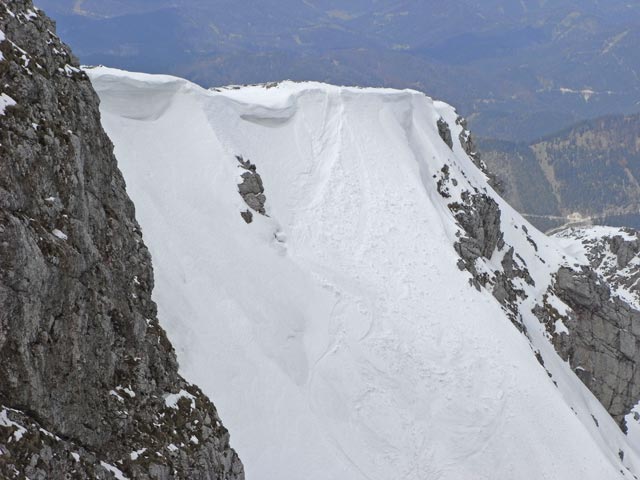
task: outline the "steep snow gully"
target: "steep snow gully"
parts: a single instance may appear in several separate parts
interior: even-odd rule
[[[311,480],[468,479],[595,479],[633,478],[640,470],[638,450],[555,351],[546,330],[531,311],[547,291],[559,266],[576,262],[557,240],[540,234],[489,188],[486,177],[458,141],[463,129],[452,107],[413,91],[346,88],[314,83],[294,83],[206,90],[174,77],[142,75],[98,67],[87,71],[99,95],[104,127],[111,138],[155,264],[158,313],[177,351],[184,377],[198,384],[214,400],[251,479]],[[471,286],[469,272],[461,270],[455,247],[462,231],[448,204],[464,201],[465,192],[484,192],[498,203],[505,247],[476,264],[489,271],[500,266],[509,247],[513,247],[520,266],[527,265],[532,282],[515,280],[523,294],[518,300],[520,328],[515,328],[506,311],[486,289]],[[240,214],[248,209],[238,189],[243,171],[237,155],[255,164],[264,189],[266,215],[255,215],[249,225]],[[438,124],[441,118],[450,126],[453,149],[441,139]],[[437,180],[446,181],[446,197],[436,186]],[[550,299],[560,311],[564,307],[558,298]]]

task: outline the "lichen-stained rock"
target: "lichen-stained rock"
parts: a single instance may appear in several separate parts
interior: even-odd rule
[[[0,478],[112,478],[116,468],[130,478],[243,479],[243,469],[212,403],[196,388],[179,377],[174,351],[156,317],[156,307],[151,298],[153,276],[151,261],[114,157],[112,144],[100,125],[97,97],[73,55],[54,33],[53,23],[28,0],[1,0],[0,5],[0,93],[5,100],[0,109],[0,405]],[[191,400],[170,405],[167,399],[180,395]]]

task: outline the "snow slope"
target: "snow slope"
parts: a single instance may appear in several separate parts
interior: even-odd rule
[[[454,245],[459,228],[433,180],[446,163],[458,183],[450,186],[453,201],[474,187],[495,195],[459,144],[455,110],[418,92],[340,87],[311,83],[205,90],[183,80],[100,68],[87,71],[100,95],[104,127],[110,135],[154,261],[159,316],[177,350],[182,373],[212,397],[252,480],[261,480],[598,479],[632,478],[628,470],[639,472],[638,454],[598,402],[557,355],[538,321],[528,312],[545,290],[560,263],[574,261],[558,242],[536,231],[498,197],[505,240],[526,261],[537,286],[527,288],[523,318],[531,341],[516,329],[491,294],[469,287],[469,274],[458,269]],[[255,163],[264,183],[268,218],[254,214],[254,222],[246,225],[239,213],[247,208],[237,191],[241,171],[234,155],[242,155]],[[442,116],[452,128],[454,151],[439,138],[436,122]],[[537,361],[533,350],[540,350],[549,374]],[[496,252],[486,267],[500,263],[503,253]],[[525,238],[524,224],[539,251]],[[624,466],[617,452],[624,450]]]

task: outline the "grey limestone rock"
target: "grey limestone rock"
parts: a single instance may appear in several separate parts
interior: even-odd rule
[[[465,261],[474,260],[479,257],[490,259],[496,249],[502,249],[504,245],[503,235],[500,221],[501,213],[497,202],[489,196],[483,193],[473,193],[465,192],[462,197],[463,203],[455,202],[449,205],[456,219],[466,234],[456,245],[456,249]]]
[[[595,395],[619,424],[624,428],[624,416],[640,401],[640,370],[637,366],[640,362],[640,313],[618,297],[612,295],[609,286],[592,269],[585,267],[578,271],[563,267],[557,273],[554,288],[555,292],[572,310],[568,316],[562,319],[569,331],[570,335],[556,335],[552,337],[556,348],[560,355],[569,362],[583,382]]]
[[[253,210],[263,215],[266,215],[265,205],[266,201],[266,197],[264,194],[264,188],[261,177],[256,171],[256,166],[248,160],[246,160],[241,156],[236,156],[241,168],[247,171],[241,174],[242,181],[238,186],[238,191],[247,205]],[[241,216],[247,223],[251,223],[253,219],[253,215],[249,209],[244,212],[241,212]]]
[[[640,356],[640,313],[634,306],[618,296],[615,291],[626,291],[628,296],[623,297],[638,300],[638,281],[640,277],[640,244],[637,233],[629,229],[620,234],[598,236],[579,229],[570,229],[557,235],[578,238],[585,247],[586,255],[591,265],[579,269],[561,268],[557,273],[552,292],[572,308],[568,315],[562,315],[545,302],[534,309],[534,313],[544,322],[558,351],[572,366],[578,375],[624,429],[625,425],[624,418],[640,400],[640,379],[636,373]],[[569,330],[569,335],[556,333],[552,325],[560,319]]]
[[[626,239],[620,235],[616,235],[612,237],[608,237],[606,240],[612,253],[616,256],[618,270],[623,269],[628,266],[632,259],[634,259],[640,252],[640,241],[635,231],[627,229],[627,233],[633,234],[637,237],[632,240]]]
[[[510,247],[505,254],[501,263],[502,271],[495,271],[495,278],[492,292],[495,298],[512,313],[517,313],[518,307],[518,300],[524,299],[526,295],[522,289],[515,286],[514,280],[518,278],[522,279],[528,285],[534,286],[535,283],[525,265],[524,260],[517,258],[522,264],[521,266],[514,256],[514,248]]]
[[[174,351],[159,323],[151,296],[153,281],[152,263],[114,157],[112,144],[101,127],[97,95],[68,48],[55,36],[53,23],[28,0],[1,0],[0,5],[0,30],[7,39],[0,42],[0,93],[13,100],[0,117],[0,478],[113,478],[111,471],[117,468],[128,478],[157,479],[243,479],[243,469],[213,404],[199,389],[179,377]]]
[[[535,307],[533,311],[545,326],[557,351],[563,359],[568,360],[578,376],[600,401],[616,421],[625,429],[624,418],[640,400],[640,370],[637,365],[640,360],[640,312],[612,293],[610,283],[592,268],[584,267],[578,271],[563,266],[557,273],[553,287],[544,298],[543,304]],[[500,211],[497,204],[487,195],[467,192],[462,203],[449,204],[463,232],[455,246],[460,258],[459,267],[470,272],[474,286],[487,288],[502,305],[516,327],[524,332],[524,326],[519,322],[521,302],[527,294],[513,282],[518,278],[533,286],[533,281],[524,262],[511,247],[504,253],[500,269],[490,275],[479,270],[476,262],[483,258],[490,259],[496,250],[501,250],[504,243],[500,226]],[[637,242],[615,237],[608,240],[605,245],[615,256],[613,267],[616,271],[626,267],[625,278],[640,269],[640,263],[632,270],[638,250]],[[568,314],[560,314],[548,300],[550,295],[555,295],[570,308]],[[556,321],[561,321],[570,333],[556,332]],[[603,252],[594,256],[602,263],[607,256]],[[532,244],[528,231],[523,226],[523,232]]]
[[[453,141],[451,131],[449,126],[447,122],[443,118],[439,118],[437,122],[438,133],[443,141],[448,145],[450,149],[453,149]]]
[[[543,298],[542,304],[534,307],[533,312],[545,326],[557,352],[568,361],[584,384],[591,390],[621,427],[625,429],[625,417],[640,400],[640,312],[611,292],[612,287],[623,287],[640,301],[640,265],[638,236],[631,240],[630,232],[625,237],[619,235],[608,238],[589,246],[588,253],[592,266],[575,270],[565,267],[560,268],[556,275],[554,284]],[[448,204],[461,229],[455,248],[460,258],[457,265],[471,274],[471,283],[478,289],[485,287],[500,302],[514,325],[526,334],[521,318],[522,301],[527,295],[519,285],[523,282],[533,286],[533,280],[524,261],[511,246],[502,257],[501,269],[491,272],[479,267],[478,263],[492,258],[504,245],[498,204],[489,195],[477,192],[464,192],[461,202]],[[556,296],[569,307],[568,313],[560,313],[553,305],[550,296]],[[521,227],[526,239],[537,252],[538,248],[526,227]],[[438,192],[446,198],[442,186],[438,184]],[[473,148],[466,138],[466,149]],[[570,332],[558,327],[558,321]]]
[[[494,271],[491,275],[486,272],[480,273],[477,267],[477,261],[483,258],[489,261],[496,251],[503,251],[505,244],[501,227],[501,214],[498,203],[486,194],[465,192],[463,196],[463,203],[454,202],[449,205],[464,234],[460,235],[454,247],[460,258],[458,265],[460,269],[468,271],[471,275],[471,282],[478,290],[482,287],[487,288],[504,308],[507,315],[515,326],[520,330],[524,330],[519,313],[519,300],[525,298],[525,292],[516,286],[515,280],[519,278],[529,285],[534,284],[523,259],[519,257],[512,246],[505,252],[501,262],[501,270]]]

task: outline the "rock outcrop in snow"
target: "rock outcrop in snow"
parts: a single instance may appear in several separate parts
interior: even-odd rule
[[[603,404],[614,418],[625,428],[624,418],[640,400],[640,372],[638,368],[640,360],[640,312],[630,306],[623,300],[611,294],[610,288],[594,270],[586,268],[577,271],[563,266],[558,272],[554,286],[555,293],[573,311],[559,317],[571,334],[554,335],[554,343],[562,357],[569,362],[576,373]]]
[[[573,228],[562,231],[555,236],[577,253],[583,263],[589,264],[600,276],[604,277],[616,295],[620,296],[637,308],[640,307],[640,236],[634,229],[607,227],[591,227],[587,228]]]
[[[560,356],[571,365],[576,374],[601,402],[625,432],[627,427],[625,418],[640,401],[640,371],[637,367],[640,360],[640,314],[634,302],[629,302],[611,293],[611,286],[635,286],[639,275],[639,271],[629,271],[628,266],[640,249],[637,237],[617,234],[595,242],[592,234],[577,235],[593,241],[586,243],[591,265],[583,265],[577,269],[566,261],[559,266],[541,301],[532,291],[537,286],[528,269],[546,261],[525,225],[520,227],[523,236],[537,254],[527,262],[512,245],[503,257],[499,268],[491,267],[491,259],[505,248],[500,210],[496,201],[486,193],[480,193],[475,189],[462,191],[461,201],[447,204],[464,232],[454,245],[461,258],[458,266],[472,273],[472,282],[477,288],[486,287],[507,310],[507,314],[514,324],[526,334],[521,310],[526,307],[529,300],[537,303],[531,312],[546,326],[547,332]],[[474,160],[468,137],[463,133],[459,138],[464,151]],[[443,195],[442,178],[438,183],[438,190],[445,199],[450,197],[449,188]],[[604,258],[606,250],[615,257],[615,262],[605,262]],[[442,120],[437,120],[438,132],[442,135]],[[563,307],[556,308],[559,300]],[[464,122],[456,122],[464,127]]]
[[[527,335],[526,327],[523,321],[523,309],[529,309],[528,302],[536,302],[532,312],[545,326],[555,348],[563,360],[567,361],[576,374],[601,402],[623,430],[627,429],[625,418],[640,401],[640,371],[637,367],[640,357],[640,313],[636,306],[611,293],[610,281],[614,285],[624,277],[623,284],[635,282],[633,274],[616,274],[628,265],[638,249],[637,239],[627,240],[618,235],[604,242],[616,259],[616,272],[603,268],[602,248],[590,248],[591,265],[583,265],[577,268],[564,259],[552,275],[553,280],[541,299],[533,293],[536,283],[528,271],[546,260],[524,224],[520,228],[523,237],[534,248],[535,256],[526,261],[512,245],[503,257],[499,269],[491,265],[491,259],[504,249],[502,214],[495,200],[485,193],[462,191],[462,201],[447,204],[465,233],[454,245],[461,258],[459,266],[472,273],[472,283],[478,288],[482,286],[488,289],[507,310],[507,314],[514,324]]]
[[[564,231],[556,235],[576,256],[579,262],[573,269],[560,268],[553,289],[573,311],[564,316],[549,308],[542,312],[542,318],[559,317],[575,335],[554,335],[554,342],[562,356],[569,360],[578,375],[598,397],[624,429],[635,428],[637,421],[632,412],[640,401],[640,378],[637,365],[640,361],[640,324],[638,280],[640,276],[640,244],[637,233],[632,230],[607,227],[591,227]]]
[[[451,107],[413,91],[350,88],[308,83],[206,90],[174,77],[144,75],[100,68],[87,71],[102,99],[103,124],[113,139],[158,268],[156,300],[187,377],[213,393],[243,455],[249,477],[291,479],[447,479],[632,478],[640,472],[638,437],[624,434],[596,397],[577,376],[555,338],[566,336],[577,344],[585,339],[580,322],[588,322],[562,274],[579,262],[562,243],[535,230],[494,192],[463,122]],[[238,194],[236,154],[240,151],[259,166],[261,178],[269,187],[269,216],[255,215],[250,230],[237,213],[247,206]],[[542,308],[559,313],[552,323],[536,314]],[[602,338],[602,348],[619,349],[616,338]],[[594,316],[609,319],[608,306]]]
[[[183,478],[240,480],[244,478],[242,465],[229,444],[229,434],[221,423],[214,406],[197,387],[186,382],[178,373],[174,351],[156,317],[156,304],[150,299],[154,281],[150,257],[113,154],[113,146],[101,126],[98,99],[85,73],[81,71],[75,58],[54,33],[53,23],[28,0],[4,0],[0,2],[0,94],[13,102],[4,104],[0,117],[0,475],[3,479],[130,478],[157,479]],[[182,392],[185,397],[169,405],[165,399]]]
[[[247,159],[246,161],[242,156],[235,156],[244,172],[241,175],[241,183],[238,184],[238,190],[241,196],[247,205],[251,210],[247,209],[241,213],[241,217],[248,223],[252,223],[253,217],[252,210],[265,216],[266,212],[265,207],[266,197],[264,194],[264,188],[261,177],[257,172],[257,167]]]

